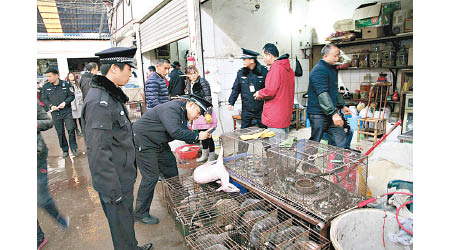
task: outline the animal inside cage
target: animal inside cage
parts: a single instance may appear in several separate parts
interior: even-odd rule
[[[196,232],[187,236],[186,235],[186,240],[187,244],[191,249],[196,250],[226,250],[228,249],[233,250],[244,249],[237,243],[230,238],[229,232],[216,226],[210,226]]]
[[[252,131],[235,131],[223,135],[223,145],[226,152],[225,165],[229,171],[231,177],[244,184],[260,190],[284,202],[288,203],[297,209],[323,221],[327,221],[339,214],[353,207],[366,198],[367,188],[367,156],[356,152],[304,139],[304,140],[293,141],[289,136],[283,135],[277,133],[272,139],[268,138],[245,141],[249,146],[249,152],[242,152],[239,147],[242,142],[240,135],[254,132],[254,127]],[[252,169],[263,166],[264,171],[262,175],[257,175]]]
[[[250,177],[254,180],[263,185],[267,184],[269,180],[268,179],[269,170],[267,166],[267,160],[269,156],[267,150],[273,146],[278,144],[290,137],[283,134],[275,133],[275,136],[251,139],[251,136],[256,135],[265,131],[263,128],[251,127],[223,134],[221,137],[224,149],[224,162],[226,167],[236,172],[245,177]]]
[[[185,236],[190,234],[201,228],[214,225],[220,228],[227,226],[230,219],[227,218],[233,210],[237,208],[238,204],[235,198],[241,195],[238,193],[228,193],[215,191],[220,186],[214,183],[204,184],[199,184],[195,183],[192,176],[188,175],[183,175],[174,177],[165,180],[164,187],[166,203],[169,211],[175,218],[176,223],[180,227],[181,231]]]
[[[237,241],[243,246],[248,249],[329,249],[330,243],[327,239],[321,236],[299,220],[279,207],[263,199],[257,195],[253,195],[253,197],[246,197],[238,209],[233,212],[235,220],[234,232],[239,232],[240,237]]]
[[[307,249],[314,250],[330,248],[330,241],[317,233],[302,222],[279,207],[265,200],[260,196],[252,192],[247,193],[233,198],[238,205],[229,214],[224,221],[227,226],[223,227],[219,227],[216,225],[199,229],[186,237],[187,244],[193,249],[298,249]],[[236,245],[227,246],[223,247],[215,244],[223,244],[225,237],[230,240]]]

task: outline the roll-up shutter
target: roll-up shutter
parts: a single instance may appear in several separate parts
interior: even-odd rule
[[[184,38],[188,36],[189,32],[187,12],[186,0],[172,0],[141,24],[140,28],[141,46],[141,52],[145,52]]]

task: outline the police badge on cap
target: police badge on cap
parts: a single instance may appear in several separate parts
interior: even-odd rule
[[[96,53],[95,55],[99,57],[101,65],[102,64],[124,63],[127,64],[132,68],[136,68],[136,65],[134,63],[134,56],[136,52],[137,48],[123,47],[113,47]]]
[[[243,55],[242,54],[241,59],[256,59],[258,55],[260,55],[259,53],[254,51],[243,48],[242,47]]]

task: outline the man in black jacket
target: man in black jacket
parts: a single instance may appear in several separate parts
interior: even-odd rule
[[[136,145],[136,161],[142,177],[138,192],[134,214],[136,220],[146,224],[155,224],[159,223],[159,219],[149,214],[150,208],[154,193],[160,171],[165,178],[170,178],[178,175],[177,163],[168,143],[174,140],[181,140],[190,143],[196,143],[200,140],[211,138],[210,129],[206,131],[202,131],[198,134],[188,129],[187,125],[189,120],[191,121],[196,119],[206,111],[213,104],[198,96],[192,94],[187,96],[183,96],[184,100],[173,100],[155,107],[146,112],[140,119],[133,124],[134,138]]]
[[[75,124],[72,115],[71,103],[75,98],[74,94],[70,89],[70,84],[64,81],[59,79],[59,73],[57,69],[49,68],[46,72],[46,76],[48,81],[42,88],[40,94],[41,100],[51,112],[52,117],[59,141],[60,146],[63,151],[63,158],[67,158],[69,155],[68,151],[70,146],[71,151],[75,157],[78,156],[77,149],[77,144],[75,134]],[[65,125],[69,136],[69,146],[65,135],[64,126]]]
[[[321,52],[322,58],[314,67],[310,74],[310,79],[308,89],[308,102],[307,111],[311,126],[311,135],[310,140],[320,142],[325,131],[329,136],[329,144],[338,147],[344,148],[346,143],[346,137],[343,126],[344,122],[339,113],[340,108],[347,115],[351,114],[342,97],[338,91],[337,78],[337,72],[335,64],[338,62],[340,52],[339,48],[332,44],[328,44],[322,48]]]
[[[81,77],[80,81],[81,91],[82,89],[83,101],[87,95],[88,92],[91,87],[90,85],[93,76],[98,74],[98,67],[97,63],[93,62],[91,62],[87,64],[86,68],[88,72],[84,73]]]
[[[168,89],[169,93],[169,97],[173,97],[179,95],[184,95],[185,85],[185,78],[180,70],[181,65],[178,61],[174,61],[171,65],[172,69],[173,68],[169,75],[169,84]]]
[[[242,102],[241,128],[246,128],[252,126],[255,119],[257,124],[261,129],[267,127],[261,122],[261,118],[264,102],[263,100],[255,100],[253,96],[255,92],[265,87],[265,78],[268,72],[266,67],[261,65],[257,60],[259,53],[246,49],[242,48],[243,52],[242,58],[244,67],[239,70],[232,88],[232,91],[228,101],[229,103],[228,109],[232,110],[240,93]]]
[[[127,83],[131,74],[131,67],[135,67],[133,61],[136,48],[115,47],[94,54],[100,57],[102,76],[97,75],[93,77],[91,87],[83,105],[82,122],[85,129],[84,136],[87,148],[88,160],[94,189],[99,193],[101,204],[109,223],[113,243],[116,250],[129,249],[152,249],[152,242],[138,248],[135,236],[133,216],[133,187],[135,183],[137,174],[135,163],[135,149],[132,135],[133,133],[127,110],[124,104],[129,100],[120,87]]]

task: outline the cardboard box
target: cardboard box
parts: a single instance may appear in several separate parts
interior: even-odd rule
[[[393,12],[392,29],[392,33],[395,34],[404,33],[404,27],[405,21],[407,14],[407,10],[397,10]]]
[[[354,20],[352,19],[342,19],[344,20],[339,20],[335,22],[333,26],[336,32],[342,32],[353,31],[354,27]]]
[[[362,38],[365,39],[374,38],[378,38],[384,36],[384,27],[366,27],[362,28]]]
[[[413,66],[413,47],[410,47],[408,51],[408,66]]]
[[[355,20],[355,29],[359,29],[365,27],[378,27],[385,26],[391,24],[392,20],[392,15],[394,11],[400,9],[400,1],[384,3],[373,3],[363,4],[358,7],[355,11],[353,16],[353,20]]]

